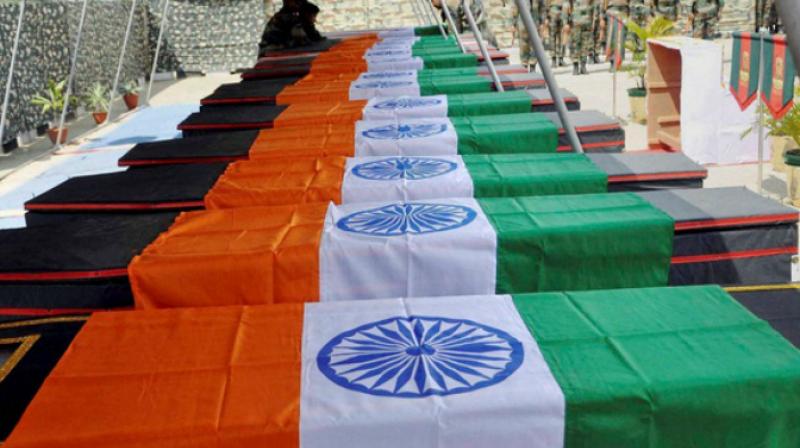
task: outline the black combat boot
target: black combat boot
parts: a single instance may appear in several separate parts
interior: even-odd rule
[[[573,70],[572,74],[575,75],[579,75],[580,73],[579,64],[578,62],[574,62],[573,65]]]
[[[597,64],[600,62],[597,53],[593,53],[592,56],[592,63]]]
[[[584,75],[588,74],[587,68],[587,64],[586,60],[582,60],[580,66],[580,74]]]
[[[557,62],[557,58],[554,56],[553,55],[551,62],[551,67],[555,68],[558,67]]]

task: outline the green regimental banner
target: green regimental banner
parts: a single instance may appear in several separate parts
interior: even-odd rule
[[[786,39],[784,35],[771,35],[764,38],[763,43],[764,67],[761,98],[774,118],[779,120],[793,107],[795,68],[791,55],[787,50]],[[758,87],[759,68],[762,42],[759,35],[747,32],[734,33],[733,60],[730,82],[730,89],[741,109],[746,109],[756,100]]]

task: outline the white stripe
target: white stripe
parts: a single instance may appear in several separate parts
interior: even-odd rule
[[[465,447],[548,448],[561,447],[564,443],[565,399],[538,346],[523,322],[509,296],[473,296],[412,299],[375,300],[366,306],[357,302],[306,304],[303,331],[300,416],[300,445],[305,448],[329,447],[368,448],[461,448]],[[489,352],[494,360],[474,356],[474,360],[497,369],[481,369],[490,379],[499,369],[510,365],[511,354],[524,356],[523,362],[504,379],[475,388],[475,381],[483,378],[459,373],[469,386],[459,393],[449,393],[436,382],[432,371],[445,381],[448,388],[463,386],[441,370],[435,370],[458,343],[436,335],[457,325],[456,333],[471,330],[470,336],[480,336],[506,350]],[[378,355],[385,360],[389,356],[402,368],[398,373],[379,365],[376,375],[354,382],[363,386],[361,390],[352,386],[358,373],[344,373],[348,369],[364,367],[366,362],[360,361],[322,371],[333,362],[349,359],[353,348],[360,348],[359,353]],[[400,374],[412,362],[423,358],[426,366],[420,377],[426,389],[439,391],[440,395],[396,397],[391,394]],[[376,389],[390,392],[385,395],[376,395],[363,391],[385,375],[390,379]],[[399,325],[412,332],[416,323],[427,338],[420,341],[415,337],[403,337]],[[366,334],[376,334],[391,344],[370,345]],[[418,390],[414,375],[401,390],[405,392]],[[381,328],[394,331],[388,335],[381,333],[373,323],[386,321]],[[361,327],[344,342],[339,336]],[[471,362],[473,355],[466,353],[458,358]],[[327,345],[334,350],[321,352]]]
[[[424,69],[424,61],[419,57],[412,57],[410,58],[399,58],[375,60],[367,60],[368,71],[372,72],[385,71],[419,70]]]
[[[435,157],[361,157],[348,159],[342,185],[342,203],[388,201],[410,201],[454,197],[472,197],[474,188],[471,177],[460,155]]]
[[[382,39],[401,38],[411,38],[416,37],[414,28],[396,28],[382,31],[378,33],[378,37]]]
[[[380,97],[371,99],[364,108],[362,112],[364,121],[389,120],[423,118],[444,118],[448,116],[448,100],[446,95],[435,95],[433,96],[427,96],[423,98],[403,96],[399,97]]]
[[[396,79],[355,81],[351,83],[349,91],[349,101],[366,100],[377,97],[394,96],[401,96],[403,95],[420,97],[420,87],[416,79],[404,78],[406,79]]]
[[[364,72],[360,74],[356,81],[360,82],[369,81],[405,80],[417,81],[417,72],[413,70],[408,70],[406,71],[398,71],[376,72]]]
[[[320,293],[322,301],[471,294],[489,294],[495,292],[495,284],[497,236],[476,200],[469,198],[448,198],[407,203],[395,202],[361,203],[328,207],[320,249]]]
[[[418,155],[422,156],[447,155],[457,155],[458,147],[458,136],[454,127],[448,118],[423,118],[410,120],[360,121],[356,123],[355,132],[355,156]]]
[[[410,47],[406,48],[406,47],[391,46],[389,47],[381,47],[369,49],[364,53],[363,58],[368,61],[374,61],[379,62],[385,59],[408,58],[412,57],[412,51]]]

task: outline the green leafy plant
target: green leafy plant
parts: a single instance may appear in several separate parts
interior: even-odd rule
[[[622,66],[621,70],[635,76],[637,80],[637,88],[641,90],[646,89],[646,43],[649,39],[665,37],[676,34],[675,23],[663,17],[656,17],[648,22],[645,28],[641,26],[629,19],[625,25],[628,31],[634,35],[636,39],[628,39],[625,44],[626,48],[632,55],[632,61]]]
[[[120,89],[121,93],[126,95],[129,94],[136,94],[139,90],[139,85],[137,81],[135,80],[131,80],[121,86]]]
[[[96,82],[84,98],[83,97],[85,106],[94,112],[103,112],[107,110],[109,104],[108,89],[103,85]]]
[[[763,124],[768,136],[775,137],[790,137],[800,148],[800,104],[796,103],[781,119],[775,119],[766,111],[766,107],[760,100],[757,107],[765,109],[758,112],[757,116],[764,116]],[[758,117],[751,127],[746,130],[741,136],[742,139],[751,133],[756,131],[758,127]],[[795,97],[800,96],[800,85],[795,90]]]
[[[50,113],[53,121],[57,121],[57,115],[61,112],[64,107],[65,101],[65,95],[66,79],[58,82],[49,79],[47,87],[43,95],[37,95],[32,98],[31,103],[34,105],[41,107],[42,113]],[[77,100],[75,97],[71,97],[68,105],[73,106],[77,105]]]

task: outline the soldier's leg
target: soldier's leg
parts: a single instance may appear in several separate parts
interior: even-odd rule
[[[551,15],[550,20],[549,30],[551,46],[551,52],[552,66],[557,68],[558,59],[561,46],[560,42],[561,38],[561,31],[558,25],[558,19]]]

